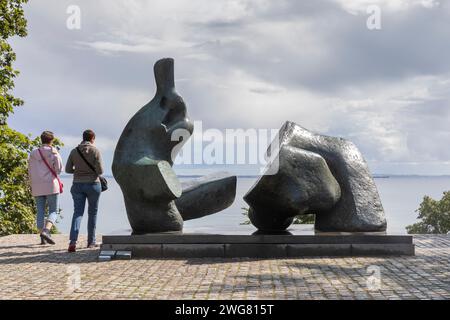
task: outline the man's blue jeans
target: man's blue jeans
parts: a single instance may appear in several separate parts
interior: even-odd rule
[[[56,222],[58,215],[58,198],[59,194],[52,194],[50,195],[36,196],[35,199],[37,210],[37,215],[36,220],[37,228],[41,230],[45,227],[45,220],[52,223],[54,225]],[[45,215],[46,203],[48,206],[48,215],[46,220]]]
[[[81,223],[85,208],[86,200],[87,198],[88,206],[88,244],[94,244],[96,240],[95,236],[98,206],[101,190],[101,186],[99,182],[95,183],[72,183],[71,192],[74,203],[74,211],[70,234],[70,244],[76,244],[78,237]]]

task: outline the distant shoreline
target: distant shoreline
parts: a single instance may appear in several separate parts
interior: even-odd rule
[[[375,179],[401,178],[450,178],[450,175],[412,175],[404,174],[406,175],[392,174],[374,174],[373,177]],[[178,178],[198,178],[203,176],[205,175],[177,175]],[[256,178],[259,176],[249,175],[237,175],[238,178],[250,179],[251,178]],[[62,174],[61,177],[64,178],[68,178],[72,177],[72,175],[66,174]],[[104,175],[105,178],[108,178],[113,179],[113,175]]]

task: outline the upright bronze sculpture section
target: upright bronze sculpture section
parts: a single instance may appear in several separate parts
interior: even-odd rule
[[[278,154],[267,170],[276,174],[263,175],[248,192],[244,197],[245,201],[250,205],[249,216],[252,223],[259,229],[265,231],[279,231],[288,228],[295,216],[302,214],[315,214],[315,229],[321,231],[352,232],[364,232],[385,231],[387,226],[384,212],[377,189],[364,158],[354,144],[341,138],[325,136],[313,133],[292,122],[286,122],[280,130],[278,136],[269,150],[277,150]]]
[[[154,69],[157,91],[155,97],[135,114],[128,123],[122,133],[115,150],[112,171],[115,178],[123,192],[128,219],[135,234],[144,233],[174,231],[181,231],[183,227],[183,221],[197,218],[223,210],[234,201],[236,189],[236,177],[225,173],[204,177],[186,184],[185,191],[172,168],[173,160],[179,147],[185,142],[178,139],[174,141],[174,131],[179,130],[186,132],[185,137],[191,135],[194,129],[187,115],[186,106],[181,96],[175,91],[174,74],[174,59],[166,58],[156,62]],[[197,201],[193,195],[203,194],[202,202]]]

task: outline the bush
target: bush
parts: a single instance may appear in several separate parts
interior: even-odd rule
[[[406,229],[408,234],[447,234],[450,230],[450,191],[448,191],[443,193],[443,197],[439,200],[435,200],[428,196],[424,197],[422,202],[416,212],[419,212],[418,218],[420,221],[414,224],[407,226]]]
[[[34,146],[38,146],[38,141],[30,138],[4,125],[0,127],[0,235],[5,235],[17,233],[32,233],[36,231],[35,222],[35,218],[36,214],[34,202],[28,182],[27,165],[28,154]]]
[[[35,205],[28,182],[27,161],[29,152],[40,144],[39,138],[34,139],[10,128],[7,124],[8,117],[14,112],[14,108],[22,106],[24,102],[12,94],[14,87],[14,79],[19,75],[19,71],[15,70],[12,65],[16,58],[15,53],[7,41],[11,37],[16,36],[23,37],[27,36],[27,21],[24,15],[23,6],[28,0],[0,0],[0,236],[18,233],[32,233],[36,231],[35,222],[36,212]],[[61,145],[57,140],[55,146]]]
[[[24,233],[33,233],[37,231],[35,225],[36,209],[35,204],[28,181],[27,160],[32,149],[39,146],[40,142],[39,138],[32,139],[28,136],[14,130],[5,125],[1,125],[0,128],[0,236],[11,234]],[[57,148],[62,145],[57,139],[54,144]]]

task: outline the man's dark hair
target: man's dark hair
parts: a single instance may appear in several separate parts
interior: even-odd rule
[[[89,129],[83,132],[83,141],[93,141],[91,140],[95,139],[95,135],[94,131],[93,131]]]
[[[49,131],[45,131],[43,132],[42,132],[41,136],[40,136],[42,144],[48,144],[52,142],[55,139],[54,134],[53,132]]]

